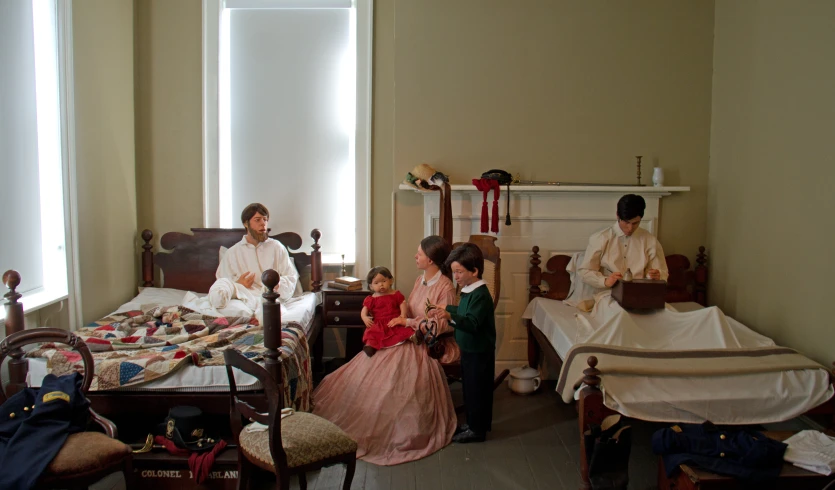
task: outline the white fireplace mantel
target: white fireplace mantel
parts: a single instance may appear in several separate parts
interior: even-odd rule
[[[637,194],[643,196],[647,204],[640,226],[656,235],[658,234],[661,199],[674,193],[688,192],[690,187],[616,186],[580,186],[510,185],[510,226],[505,225],[508,195],[506,186],[502,186],[498,203],[499,233],[486,233],[497,237],[496,245],[501,248],[501,295],[496,312],[497,341],[496,370],[523,365],[526,360],[526,328],[521,316],[528,301],[528,274],[532,246],[538,246],[544,262],[554,254],[569,254],[585,250],[590,235],[616,223],[616,203],[624,194]],[[451,185],[451,201],[453,228],[453,242],[466,241],[470,235],[481,233],[481,213],[484,201],[483,193],[471,185]],[[439,234],[440,192],[420,191],[401,183],[400,190],[413,190],[423,195],[424,236]],[[490,192],[487,199],[487,211],[492,214],[494,193]]]

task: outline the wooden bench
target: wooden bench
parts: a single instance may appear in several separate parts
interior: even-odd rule
[[[680,465],[672,477],[667,477],[662,458],[658,458],[658,489],[663,490],[725,490],[747,488],[761,490],[821,490],[829,483],[835,480],[835,474],[827,476],[805,470],[784,462],[779,478],[770,484],[759,483],[746,485],[741,481],[732,477],[718,475],[699,468],[687,465]],[[795,433],[791,431],[764,432],[767,437],[782,441]]]

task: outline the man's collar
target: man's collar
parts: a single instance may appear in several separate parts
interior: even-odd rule
[[[613,226],[613,230],[615,234],[615,237],[619,238],[620,237],[626,236],[622,229],[621,229],[619,225],[619,221],[616,221],[614,225]]]
[[[486,284],[484,280],[479,280],[469,285],[462,288],[461,291],[462,293],[466,294],[470,293],[477,288],[481,286]]]
[[[433,276],[428,282],[425,278],[426,274],[425,270],[423,274],[422,284],[429,287],[433,286],[439,281],[442,274],[440,271],[436,272],[435,276]]]
[[[246,246],[249,246],[255,248],[266,242],[261,242],[257,245],[254,245],[247,240],[248,235],[244,235],[242,238],[241,243],[242,243]],[[272,238],[267,237],[267,242],[268,241]]]

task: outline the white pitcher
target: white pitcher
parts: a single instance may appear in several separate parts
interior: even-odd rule
[[[653,171],[652,180],[654,186],[659,187],[663,186],[664,178],[663,171],[661,167],[654,167]]]

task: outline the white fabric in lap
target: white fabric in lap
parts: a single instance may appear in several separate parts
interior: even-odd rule
[[[608,375],[603,384],[604,404],[622,414],[647,421],[700,423],[706,420],[721,424],[754,424],[771,423],[791,419],[826,401],[834,395],[827,373],[821,369],[777,373],[766,373],[720,377],[659,377]],[[582,312],[559,301],[536,297],[528,306],[522,317],[530,320],[545,335],[562,360],[574,345],[587,338],[590,334],[575,317],[590,318],[591,314]],[[675,303],[670,306],[681,312],[698,311],[702,307],[694,303]],[[735,326],[746,328],[733,319],[727,318]],[[762,337],[750,330],[752,338]]]

